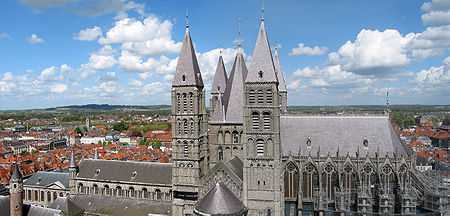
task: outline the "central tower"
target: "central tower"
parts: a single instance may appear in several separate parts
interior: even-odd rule
[[[201,176],[206,172],[207,164],[207,156],[206,126],[207,122],[203,88],[204,86],[197,60],[195,52],[190,35],[189,26],[187,26],[176,69],[176,73],[173,80],[171,93],[172,97],[172,131],[173,137],[172,144],[173,150],[172,154],[173,162],[172,170],[173,194],[172,215],[193,215],[193,208],[199,197],[199,193],[201,185]]]
[[[280,100],[278,87],[279,83],[267,35],[263,18],[261,18],[257,41],[255,47],[252,57],[252,61],[245,81],[244,90],[244,135],[246,142],[244,149],[244,190],[243,188],[244,202],[249,210],[249,215],[268,215],[275,216],[282,215],[282,192],[280,149]]]

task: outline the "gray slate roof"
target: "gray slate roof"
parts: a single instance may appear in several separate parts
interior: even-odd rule
[[[227,83],[227,76],[223,60],[222,56],[220,56],[219,59],[213,81],[211,92],[214,93],[222,93],[222,95],[225,91]]]
[[[20,165],[16,163],[13,163],[13,169],[12,167],[13,171],[13,172],[11,176],[11,180],[14,181],[14,180],[17,181],[22,180],[23,176],[20,170]]]
[[[234,157],[234,158],[230,160],[225,163],[242,181],[243,179],[243,162],[238,157]]]
[[[77,216],[81,215],[84,211],[84,209],[83,209],[76,204],[73,200],[66,197],[59,197],[49,205],[49,208],[59,210],[66,216]]]
[[[316,156],[320,148],[320,155],[325,156],[329,153],[334,156],[339,149],[340,156],[345,156],[348,152],[350,156],[355,156],[359,148],[360,156],[365,156],[367,152],[373,157],[378,150],[380,156],[385,156],[386,152],[391,156],[395,153],[398,155],[406,155],[407,153],[405,148],[400,142],[399,138],[395,133],[390,123],[388,116],[281,116],[280,123],[282,153],[287,156],[290,152],[295,155],[300,151],[303,156],[309,155],[309,151],[306,143],[308,137],[311,137],[311,155]],[[368,152],[363,144],[364,137],[368,139]]]
[[[68,216],[75,216],[80,210],[85,213],[96,215],[125,216],[147,216],[150,214],[171,215],[171,201],[162,201],[142,200],[132,199],[121,197],[116,197],[93,195],[72,195],[65,199],[57,199],[50,207],[62,210],[66,210],[66,202],[71,202],[68,211]]]
[[[194,212],[201,215],[222,216],[239,216],[248,210],[241,201],[222,183],[217,183],[215,187],[214,187],[197,203],[195,207]]]
[[[248,73],[244,58],[242,53],[238,52],[236,56],[230,76],[228,80],[227,87],[224,98],[225,98],[226,114],[226,122],[235,123],[243,123],[244,94],[244,83],[248,74]]]
[[[27,204],[23,204],[23,209],[22,207],[23,215],[26,216],[57,216],[61,215],[61,211],[53,209],[36,206]],[[8,196],[0,196],[0,215],[3,216],[9,216],[10,214],[10,197]]]
[[[78,178],[82,178],[113,181],[134,182],[150,184],[172,185],[172,164],[168,163],[148,162],[125,161],[105,160],[85,159],[80,162]],[[133,172],[136,172],[136,176],[132,179]],[[99,170],[98,174],[95,173]]]
[[[251,65],[249,67],[249,72],[245,82],[251,82],[249,83],[260,82],[278,82],[273,61],[272,55],[267,35],[265,28],[264,21],[261,21],[260,27],[254,51],[253,52]],[[259,71],[263,71],[263,77],[259,79]]]
[[[180,53],[177,64],[176,71],[174,78],[172,82],[172,86],[197,86],[202,87],[204,86],[196,55],[191,38],[190,33],[187,27],[186,31]],[[183,75],[186,78],[183,82]]]
[[[284,75],[281,68],[281,65],[278,52],[278,49],[275,49],[274,56],[274,64],[277,76],[279,83],[278,88],[280,92],[287,92],[287,89],[285,80]]]
[[[24,181],[24,185],[31,186],[45,186],[50,185],[54,183],[59,182],[66,188],[69,188],[69,183],[70,177],[69,173],[61,172],[53,172],[39,171],[35,173],[30,177]]]

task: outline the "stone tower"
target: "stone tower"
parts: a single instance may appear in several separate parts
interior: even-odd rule
[[[172,132],[173,136],[172,143],[173,150],[172,157],[173,162],[172,173],[174,197],[173,196],[172,211],[172,215],[193,215],[193,208],[199,197],[199,193],[201,185],[200,179],[207,171],[207,141],[206,132],[207,120],[205,103],[203,90],[204,86],[190,34],[188,25],[186,30],[176,69],[176,73],[173,80],[171,93],[172,95]]]
[[[75,158],[73,150],[71,152],[69,164],[69,176],[70,174],[69,185],[70,193],[74,194],[77,192],[76,185],[77,170],[77,166],[75,160]]]
[[[277,75],[277,76],[279,83],[278,87],[280,98],[280,104],[281,114],[286,114],[287,112],[287,102],[288,104],[287,93],[288,95],[286,84],[283,73],[281,69],[281,65],[277,48],[275,48],[274,57],[274,64]]]
[[[275,216],[282,215],[282,189],[280,151],[280,100],[278,87],[279,83],[269,43],[266,32],[263,18],[261,18],[260,27],[256,44],[252,57],[252,63],[249,68],[248,74],[245,81],[244,92],[244,137],[246,141],[244,148],[244,181],[243,192],[244,202],[249,210],[249,215],[270,215]]]
[[[12,169],[12,173],[10,181],[10,215],[13,216],[22,216],[23,198],[23,177],[22,175],[18,164],[14,163]]]

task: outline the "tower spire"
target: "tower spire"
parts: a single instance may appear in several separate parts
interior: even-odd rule
[[[261,13],[261,17],[260,18],[261,22],[264,22],[264,18],[265,8],[265,0],[262,0]]]
[[[189,31],[189,26],[190,28],[189,23],[189,16],[188,9],[186,9],[185,21],[185,25],[186,31]]]
[[[387,88],[386,95],[386,111],[389,115],[390,111],[390,103],[389,92],[389,88]]]

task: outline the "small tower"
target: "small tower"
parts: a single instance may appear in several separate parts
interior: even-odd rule
[[[91,121],[89,117],[86,117],[85,124],[86,130],[89,131],[91,126]]]
[[[12,166],[12,173],[10,181],[10,215],[13,216],[22,216],[23,198],[23,177],[20,170],[19,165],[20,164],[14,163]]]
[[[76,193],[76,182],[77,170],[77,166],[75,160],[74,152],[72,149],[71,152],[69,164],[69,171],[70,175],[69,184],[69,188],[72,194]]]
[[[223,100],[227,82],[228,79],[227,76],[223,60],[222,55],[220,55],[213,81],[211,92],[211,99],[210,103],[211,109],[211,121],[224,121],[225,119],[225,111],[224,102]]]
[[[275,48],[274,57],[274,63],[277,76],[279,83],[278,87],[280,98],[280,104],[281,114],[286,114],[287,112],[287,94],[288,94],[286,85],[283,73],[281,69],[281,65],[278,52],[278,48]]]

